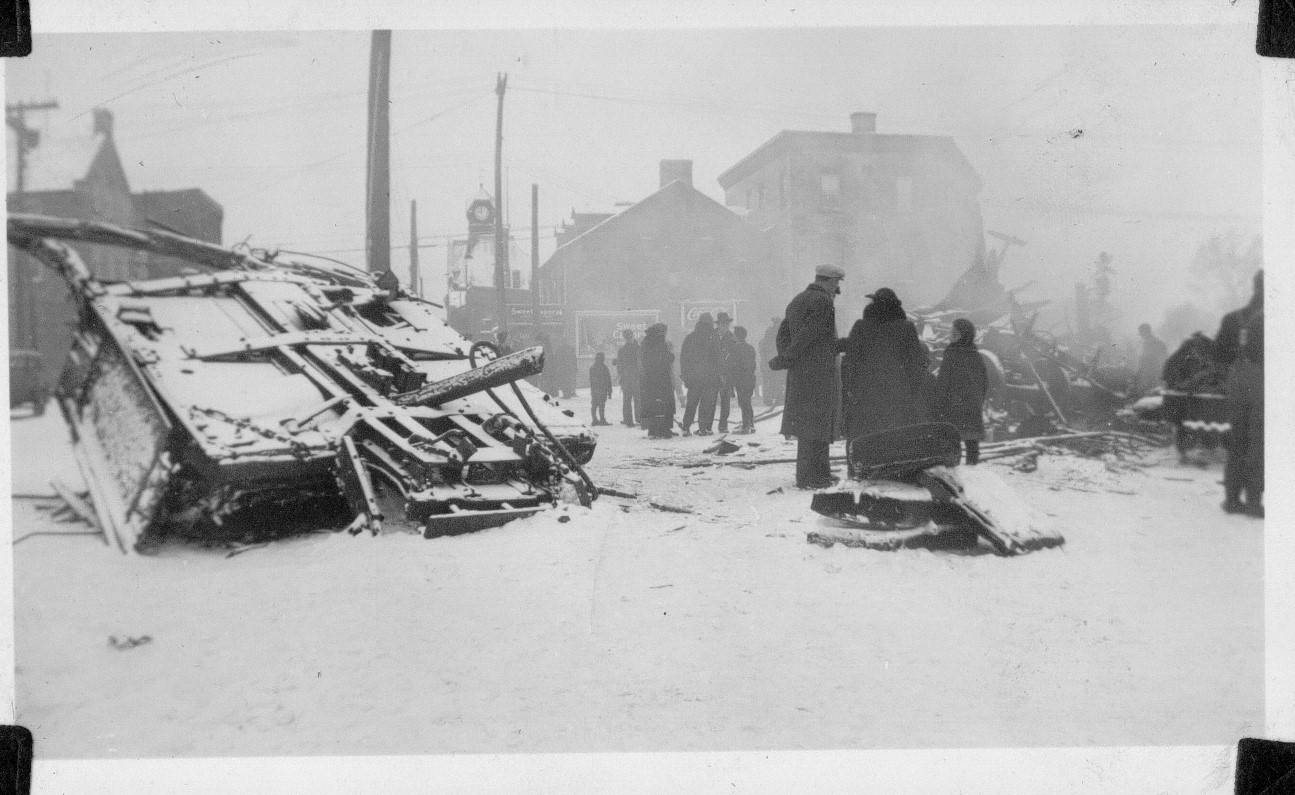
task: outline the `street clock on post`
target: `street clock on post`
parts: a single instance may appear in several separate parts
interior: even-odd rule
[[[495,212],[492,202],[486,199],[477,199],[472,202],[469,207],[467,213],[469,224],[493,225]]]
[[[488,235],[493,235],[496,210],[492,201],[486,198],[479,198],[472,201],[467,210],[467,215],[469,234],[466,257],[471,258],[472,250],[481,237]]]

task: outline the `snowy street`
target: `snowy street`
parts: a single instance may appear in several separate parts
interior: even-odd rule
[[[77,531],[85,526],[55,523],[29,499],[13,502],[17,721],[31,728],[41,758],[100,757],[966,747],[1231,743],[1263,728],[1263,522],[1219,511],[1221,464],[1184,467],[1167,447],[1128,469],[1077,456],[1041,455],[1036,473],[1013,472],[1010,459],[988,463],[1065,535],[1065,547],[1016,556],[814,547],[805,534],[828,521],[809,511],[809,494],[792,488],[792,465],[677,467],[670,460],[696,457],[715,437],[647,441],[645,431],[621,426],[618,391],[589,471],[597,484],[641,495],[639,501],[604,496],[590,509],[568,506],[480,533],[428,541],[391,521],[381,537],[319,534],[241,552],[169,544],[155,557],[124,557],[92,535],[22,537],[34,531]],[[53,406],[44,417],[13,421],[14,493],[48,494],[52,477],[80,489],[61,418]],[[723,461],[794,456],[774,419],[752,436],[729,437],[743,448]],[[562,404],[588,418],[584,397]],[[120,649],[108,639],[144,638]],[[649,501],[695,512],[656,510]]]

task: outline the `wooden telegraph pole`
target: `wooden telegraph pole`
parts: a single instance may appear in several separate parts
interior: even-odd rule
[[[531,199],[531,270],[530,287],[532,307],[532,336],[538,335],[540,328],[540,302],[539,261],[538,184],[532,184]]]
[[[15,131],[17,141],[16,152],[17,158],[15,180],[15,193],[20,197],[25,193],[25,167],[28,152],[37,146],[39,141],[39,132],[26,125],[26,113],[30,111],[58,109],[59,105],[56,101],[43,101],[41,102],[20,102],[6,105],[6,124]]]
[[[417,201],[411,198],[410,217],[410,261],[409,290],[413,295],[421,297],[422,293],[421,277],[419,272],[418,251],[417,220]]]
[[[495,211],[495,277],[497,326],[500,331],[507,331],[507,308],[506,295],[509,283],[508,252],[508,241],[505,235],[503,217],[503,205],[502,168],[503,116],[504,99],[507,82],[507,73],[498,74],[495,92],[498,98],[497,109],[495,160],[495,184],[494,199],[496,204]]]
[[[366,208],[366,227],[367,268],[371,272],[390,271],[390,228],[389,99],[391,44],[391,30],[376,30],[372,32],[368,110]]]
[[[7,126],[14,130],[16,139],[16,163],[14,204],[8,209],[19,212],[27,211],[25,200],[27,154],[38,145],[40,132],[26,125],[26,113],[30,111],[58,109],[59,105],[56,101],[12,103],[5,106]],[[15,262],[14,303],[17,317],[16,330],[19,338],[10,342],[16,347],[37,348],[39,343],[37,331],[37,293],[33,286],[32,263],[25,257]]]

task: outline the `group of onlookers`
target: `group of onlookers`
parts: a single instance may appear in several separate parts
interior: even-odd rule
[[[797,438],[796,485],[805,489],[821,488],[837,482],[828,463],[830,442],[842,437],[852,442],[875,433],[935,420],[955,425],[963,442],[967,464],[979,462],[979,441],[984,438],[983,405],[988,389],[988,371],[975,343],[976,329],[969,319],[959,318],[953,324],[953,338],[944,351],[938,377],[930,374],[929,351],[893,289],[881,288],[868,295],[870,302],[845,339],[836,336],[834,299],[846,274],[839,266],[825,265],[817,268],[815,281],[790,302],[776,340],[778,353],[770,363],[774,369],[788,372],[782,434]]]
[[[735,399],[742,419],[731,432],[754,433],[754,414],[752,399],[757,383],[757,354],[744,327],[732,325],[732,317],[722,312],[716,317],[701,313],[693,331],[683,339],[678,356],[678,375],[683,387],[684,416],[679,426],[683,435],[691,435],[693,422],[697,423],[696,435],[711,435],[717,423],[719,433],[729,433],[732,404]],[[648,326],[640,343],[629,328],[622,331],[623,345],[618,349],[614,363],[622,393],[622,423],[630,427],[641,425],[648,430],[650,439],[674,437],[677,388],[674,365],[676,356],[666,337],[667,325],[659,323]],[[610,370],[600,352],[590,370],[591,408],[594,424],[606,425],[605,404],[614,390]]]

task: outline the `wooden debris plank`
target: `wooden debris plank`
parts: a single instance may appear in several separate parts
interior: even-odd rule
[[[806,542],[829,548],[838,543],[847,547],[889,551],[908,548],[945,549],[967,549],[975,546],[977,536],[975,532],[964,526],[929,523],[915,528],[901,529],[885,529],[857,526],[834,528],[823,527],[806,533]]]
[[[923,480],[936,497],[955,506],[969,518],[979,534],[1002,555],[1013,555],[1064,544],[1064,537],[1059,533],[1042,526],[1029,507],[995,471],[982,466],[959,466],[955,467],[934,467],[925,471]]]

